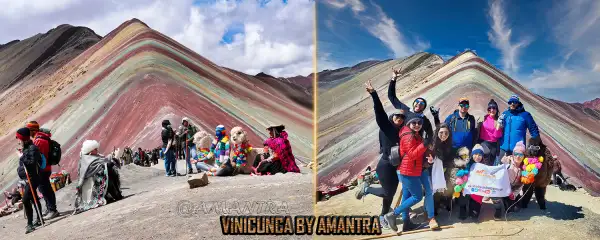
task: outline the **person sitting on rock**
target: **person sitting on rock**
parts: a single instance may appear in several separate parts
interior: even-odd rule
[[[120,188],[120,177],[117,169],[113,162],[99,154],[98,150],[100,146],[98,142],[94,140],[86,140],[83,144],[81,149],[80,158],[78,165],[78,176],[77,190],[75,202],[75,214],[99,207],[109,203],[123,199]]]
[[[288,135],[286,131],[284,125],[273,125],[266,129],[270,131],[270,136],[268,143],[269,148],[272,149],[274,155],[281,163],[285,173],[289,172],[293,172],[300,173],[300,170],[296,163],[295,158],[293,154],[291,145],[288,139]]]
[[[284,130],[284,125],[275,125],[271,124],[267,129],[270,137],[264,141],[263,146],[263,154],[259,154],[255,157],[255,161],[254,163],[255,167],[255,171],[257,175],[273,175],[279,173],[285,173],[286,171],[283,165],[281,160],[277,154],[274,149],[276,144],[275,141],[276,137],[280,136],[280,132]]]

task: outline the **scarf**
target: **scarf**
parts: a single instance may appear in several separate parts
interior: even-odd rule
[[[247,162],[247,157],[253,148],[247,143],[242,143],[241,145],[235,144],[234,147],[233,159],[236,163],[236,167],[242,167],[246,166]]]

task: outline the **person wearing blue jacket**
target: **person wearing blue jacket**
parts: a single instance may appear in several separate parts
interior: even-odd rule
[[[449,126],[452,134],[452,144],[453,152],[457,152],[458,148],[465,147],[471,150],[476,142],[477,134],[477,129],[476,122],[474,116],[469,114],[468,111],[470,106],[468,98],[463,97],[459,99],[459,109],[456,110],[446,118],[444,122]]]
[[[503,129],[503,136],[500,140],[500,150],[499,155],[496,160],[496,165],[500,164],[500,159],[504,156],[512,155],[512,150],[519,141],[526,142],[526,135],[528,129],[532,139],[533,138],[539,137],[539,129],[531,114],[526,111],[518,96],[513,94],[508,101],[509,109],[505,110],[499,119],[499,123]]]

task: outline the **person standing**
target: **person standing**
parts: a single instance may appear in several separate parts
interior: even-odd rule
[[[498,105],[492,98],[488,104],[487,112],[488,114],[484,116],[484,119],[481,125],[479,133],[479,143],[488,151],[485,155],[482,163],[489,166],[493,166],[495,164],[496,156],[498,155],[499,149],[498,142],[502,136],[502,129],[498,121],[499,116],[498,111]]]
[[[23,194],[23,203],[25,214],[27,218],[26,234],[34,231],[36,226],[41,226],[41,204],[38,198],[36,189],[38,188],[40,180],[40,169],[42,161],[39,149],[33,142],[30,137],[31,134],[29,128],[20,128],[16,133],[16,137],[18,145],[19,163],[17,170],[18,175],[20,179],[28,182],[24,185]],[[34,222],[33,215],[34,208],[36,208],[36,214],[37,216]]]
[[[458,105],[459,109],[456,110],[446,118],[444,122],[449,126],[452,133],[452,145],[454,152],[457,152],[459,148],[464,147],[471,150],[476,142],[477,134],[476,122],[474,117],[468,113],[470,107],[468,98],[463,97],[459,99]]]
[[[513,94],[508,101],[509,109],[503,112],[499,119],[499,123],[503,129],[503,136],[500,142],[500,151],[498,156],[496,159],[496,165],[499,165],[501,157],[512,155],[512,151],[518,142],[526,143],[526,135],[528,129],[532,139],[540,136],[538,127],[531,114],[526,111],[518,96]]]
[[[59,216],[56,205],[56,198],[55,193],[51,187],[50,178],[52,174],[52,170],[51,166],[48,162],[50,155],[50,140],[51,134],[42,132],[39,132],[40,128],[39,124],[35,121],[30,121],[26,126],[30,131],[30,136],[33,140],[33,144],[38,147],[39,150],[48,163],[43,169],[40,169],[40,173],[39,190],[42,194],[46,205],[46,208],[42,214],[46,220],[49,220]]]
[[[196,155],[195,154],[196,147],[193,141],[194,135],[196,134],[197,130],[195,126],[191,124],[190,119],[186,117],[185,116],[182,120],[182,124],[184,128],[183,136],[185,136],[185,143],[186,149],[184,150],[185,152],[185,157],[188,170],[188,174],[192,174],[193,173],[192,166],[190,160],[192,155]],[[196,172],[200,172],[199,168]]]
[[[376,172],[380,182],[381,187],[371,187],[369,181],[363,181],[363,184],[357,188],[355,197],[360,200],[367,194],[371,194],[382,198],[382,207],[380,217],[380,221],[383,228],[388,228],[389,225],[383,216],[389,212],[399,184],[399,180],[396,171],[396,166],[392,165],[390,158],[391,154],[391,150],[393,146],[398,146],[399,140],[399,133],[404,123],[405,116],[402,110],[392,113],[389,117],[386,113],[377,93],[369,81],[366,85],[366,90],[372,97],[374,105],[375,119],[379,128],[379,153],[381,154],[376,168]],[[406,224],[414,225],[412,222]]]
[[[173,144],[175,140],[175,135],[172,128],[169,120],[163,120],[162,125],[162,130],[161,134],[162,142],[162,150],[164,154],[164,162],[166,174],[167,177],[175,177],[177,173],[175,163],[175,145]]]
[[[416,98],[413,102],[413,108],[412,113],[409,107],[398,99],[396,95],[396,80],[402,77],[401,70],[394,70],[393,75],[388,88],[388,98],[392,104],[396,109],[403,110],[408,119],[409,115],[417,114],[423,118],[423,125],[419,133],[423,138],[425,145],[429,147],[433,140],[433,129],[432,125],[430,121],[423,113],[427,106],[427,101],[423,98]],[[435,116],[436,113],[432,112]]]

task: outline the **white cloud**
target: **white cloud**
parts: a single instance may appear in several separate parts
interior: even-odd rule
[[[62,0],[45,2],[35,6],[30,2],[9,5],[9,11],[0,11],[0,42],[4,43],[16,39],[23,39],[39,33],[45,33],[51,28],[64,23],[89,27],[100,35],[105,35],[127,20],[137,17],[154,29],[169,36],[217,64],[250,74],[255,74],[262,71],[275,76],[286,76],[307,75],[313,72],[313,56],[314,46],[313,39],[314,1],[305,0],[289,1],[287,5],[279,1],[271,1],[260,6],[259,1],[245,1],[241,2],[220,0],[197,5],[191,0],[170,1],[166,0],[135,0],[124,2],[114,1],[110,5],[101,0]],[[234,36],[230,44],[222,44],[221,39],[230,27],[244,30]]]
[[[357,14],[364,11],[366,8],[364,4],[359,0],[327,0],[323,2],[325,3],[332,7],[339,9],[345,8],[346,6],[350,6],[355,15],[356,14]]]
[[[600,41],[600,2],[591,0],[581,0],[579,1],[556,1],[548,13],[549,25],[556,41],[559,45],[559,51],[562,55],[562,62],[549,64],[545,70],[534,70],[532,74],[524,78],[524,84],[540,95],[547,96],[570,102],[582,102],[600,96]]]
[[[355,18],[359,20],[362,26],[372,35],[377,38],[389,49],[393,52],[394,57],[399,58],[411,55],[417,52],[430,48],[429,42],[424,42],[415,37],[415,40],[409,41],[399,29],[395,21],[386,14],[380,6],[373,2],[370,2],[375,10],[374,14],[366,13],[366,6],[359,0],[336,0],[334,1],[325,1],[328,5],[338,9],[342,9],[348,6],[352,8]],[[325,25],[334,31],[333,23],[330,19]]]
[[[490,3],[489,15],[491,19],[491,29],[488,33],[488,37],[494,47],[500,50],[502,54],[502,61],[504,70],[510,74],[518,72],[519,68],[518,58],[521,50],[531,43],[531,38],[522,38],[515,43],[511,42],[512,30],[506,23],[506,16],[503,8],[503,4],[502,0],[491,0]]]

